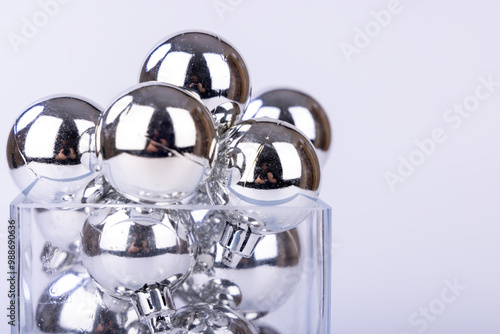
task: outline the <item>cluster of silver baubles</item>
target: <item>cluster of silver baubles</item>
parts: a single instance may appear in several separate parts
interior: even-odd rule
[[[278,308],[293,291],[296,281],[282,282],[283,275],[300,275],[301,241],[295,227],[305,219],[307,211],[297,209],[308,205],[318,197],[320,188],[320,167],[326,160],[331,141],[331,129],[324,110],[311,96],[292,89],[271,90],[251,100],[251,87],[247,66],[236,50],[220,37],[205,32],[185,32],[161,41],[147,57],[140,74],[140,83],[124,92],[104,110],[90,100],[74,96],[55,96],[32,104],[15,122],[8,141],[7,158],[13,179],[29,200],[38,203],[56,203],[60,209],[37,209],[34,218],[47,243],[41,258],[44,270],[54,278],[40,298],[36,316],[38,330],[45,333],[270,333],[275,331],[250,323]],[[286,293],[276,302],[263,302],[278,287]],[[176,308],[175,299],[181,300],[184,306]],[[77,203],[91,204],[82,208]],[[72,316],[83,309],[82,315]]]

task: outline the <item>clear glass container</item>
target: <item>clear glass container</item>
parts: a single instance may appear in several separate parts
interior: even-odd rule
[[[12,328],[12,334],[55,333],[148,333],[139,323],[133,309],[123,302],[102,293],[88,275],[81,261],[81,232],[88,213],[104,207],[135,207],[135,204],[95,204],[64,205],[32,203],[22,195],[11,203],[11,225],[16,227],[10,231],[15,237],[15,270],[11,273],[15,278],[17,298],[13,298],[15,305],[15,324]],[[263,207],[258,210],[282,211],[285,216],[294,213],[305,216],[304,221],[294,230],[282,238],[274,237],[264,238],[260,247],[255,250],[252,260],[243,259],[243,267],[225,268],[221,265],[217,270],[211,271],[211,279],[218,279],[219,272],[225,281],[233,281],[226,292],[236,287],[240,296],[231,296],[229,305],[233,306],[255,325],[260,333],[293,334],[330,334],[331,259],[332,253],[331,208],[319,199],[301,207]],[[199,301],[199,296],[204,294],[204,303],[220,296],[220,291],[206,297],[207,284],[202,285],[203,278],[197,277],[190,281],[189,276],[183,288],[174,291],[173,295],[177,308]],[[150,206],[141,204],[141,210],[148,207],[190,211],[195,218],[211,212],[222,213],[236,210],[243,212],[257,208],[193,205]],[[189,284],[195,285],[196,296],[190,295],[192,288]]]

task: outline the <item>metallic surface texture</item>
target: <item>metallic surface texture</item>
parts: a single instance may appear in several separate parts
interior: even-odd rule
[[[238,52],[228,43],[219,37],[211,33],[190,31],[178,34],[167,39],[154,48],[144,63],[140,76],[140,82],[157,81],[168,83],[191,90],[199,96],[214,116],[218,127],[223,131],[239,120],[250,98],[251,88],[247,66]]]
[[[104,291],[118,298],[127,299],[133,296],[136,291],[147,285],[160,284],[172,290],[182,283],[193,267],[196,249],[190,229],[190,214],[181,210],[174,210],[126,208],[105,207],[91,212],[83,228],[82,235],[82,261],[88,272]]]
[[[299,224],[305,217],[293,209],[308,205],[318,197],[320,189],[320,165],[314,148],[309,140],[291,124],[271,119],[264,118],[247,120],[239,123],[231,129],[221,138],[218,156],[208,182],[209,194],[214,204],[247,206],[252,209],[227,211],[227,220],[237,224],[243,223],[250,226],[254,232],[263,234],[284,231],[292,228]]]
[[[53,334],[59,333],[66,334],[83,334],[87,333],[100,334],[109,333],[128,334],[127,327],[138,320],[135,314],[126,311],[114,312],[106,307],[95,284],[85,271],[80,268],[59,274],[55,278],[43,292],[36,307],[36,322],[37,332]],[[144,327],[142,331],[136,331],[137,334],[145,334]],[[136,325],[137,330],[142,328]]]
[[[101,110],[92,102],[77,97],[61,96],[47,99],[32,105],[17,119],[10,133],[7,145],[7,159],[12,178],[20,190],[25,192],[31,200],[44,203],[64,203],[79,201],[76,194],[89,183],[96,175],[94,169],[96,164],[94,143],[95,129]]]
[[[251,257],[242,259],[234,268],[228,267],[223,260],[225,249],[214,242],[212,248],[203,250],[197,257],[195,268],[190,276],[176,292],[184,300],[191,303],[201,302],[210,303],[219,303],[237,310],[250,319],[259,318],[277,309],[294,293],[294,288],[300,279],[304,265],[303,261],[301,241],[296,228],[285,232],[267,235],[257,245]]]
[[[97,150],[103,173],[111,185],[125,196],[133,200],[151,203],[168,203],[177,202],[193,192],[209,171],[216,137],[213,119],[201,101],[192,94],[174,86],[158,83],[146,83],[135,87],[117,99],[106,111],[100,121],[97,136]]]

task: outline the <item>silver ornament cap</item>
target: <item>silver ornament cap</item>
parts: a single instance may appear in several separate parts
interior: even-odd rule
[[[146,286],[135,292],[131,297],[131,301],[139,317],[140,322],[148,326],[151,334],[165,333],[171,326],[171,316],[175,311],[175,306],[173,297],[169,288],[156,284],[152,285]]]
[[[34,317],[36,321],[37,332],[46,333],[50,334],[63,333],[73,333],[77,334],[92,333],[121,333],[124,329],[125,323],[121,322],[124,318],[124,312],[117,312],[109,310],[104,304],[96,285],[81,266],[76,266],[70,270],[55,275],[53,279],[43,291],[39,298]]]
[[[247,258],[251,257],[257,245],[263,237],[261,234],[253,232],[247,224],[235,224],[227,222],[222,236],[220,242],[225,249],[223,256],[223,263],[230,267],[236,267],[242,258]]]

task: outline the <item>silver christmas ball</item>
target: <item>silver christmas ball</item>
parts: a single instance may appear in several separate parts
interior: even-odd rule
[[[237,264],[239,256],[249,257],[262,235],[289,230],[303,221],[309,212],[304,209],[313,204],[319,195],[320,185],[320,166],[314,147],[307,137],[288,123],[266,118],[242,121],[229,130],[221,139],[219,153],[208,182],[209,194],[214,204],[247,207],[242,209],[224,211],[227,221],[221,242],[228,250],[227,263]]]
[[[164,82],[188,89],[196,93],[207,106],[214,116],[219,130],[224,131],[240,119],[243,112],[250,99],[251,89],[249,74],[245,63],[235,48],[218,36],[210,33],[193,31],[178,34],[160,42],[148,56],[141,71],[140,82],[153,81]]]
[[[174,289],[181,284],[190,272],[194,264],[195,245],[193,239],[191,229],[192,224],[189,212],[180,210],[152,209],[142,209],[130,206],[118,207],[105,207],[92,211],[84,225],[82,233],[82,260],[83,264],[91,276],[105,292],[118,298],[127,299],[134,297],[137,291],[147,285],[159,284],[170,289]]]
[[[221,140],[220,150],[209,183],[209,193],[215,204],[256,207],[252,214],[256,221],[250,222],[253,227],[264,233],[280,232],[295,227],[301,220],[283,216],[281,210],[265,210],[259,215],[258,207],[270,207],[283,206],[291,208],[307,204],[318,197],[320,189],[320,167],[315,149],[307,138],[291,124],[271,119],[263,118],[243,121],[234,126]]]
[[[221,305],[205,304],[197,304],[193,305],[188,305],[176,311],[172,318],[172,329],[166,333],[170,334],[254,334],[258,334],[257,329],[241,315],[230,309]]]
[[[17,119],[10,133],[7,145],[7,157],[10,173],[18,188],[26,194],[28,198],[35,202],[52,203],[64,203],[78,201],[77,193],[89,183],[96,175],[95,146],[95,127],[101,112],[99,108],[92,102],[77,97],[61,96],[47,99],[32,105]]]
[[[212,249],[206,250],[198,256],[194,271],[182,286],[175,293],[187,302],[192,303],[202,302],[207,303],[219,303],[237,310],[251,320],[262,317],[282,306],[294,292],[295,287],[300,279],[303,266],[301,252],[301,241],[296,228],[288,231],[264,236],[257,245],[251,257],[243,259],[233,268],[226,266],[223,258],[225,250],[221,245],[214,244]]]
[[[182,89],[170,85],[158,83],[145,83],[135,87],[117,99],[105,112],[100,120],[97,136],[97,148],[103,174],[113,187],[125,196],[133,200],[151,203],[170,203],[179,201],[193,192],[209,171],[216,138],[213,120],[205,106],[192,94]]]
[[[288,122],[294,125],[306,135],[315,146],[321,165],[324,165],[327,159],[332,139],[332,130],[326,113],[319,103],[313,98],[307,94],[293,89],[275,89],[266,92],[258,96],[251,101],[242,119],[260,118],[266,117]]]
[[[102,334],[107,333],[126,333],[124,326],[128,320],[132,322],[138,317],[127,319],[126,313],[116,313],[106,308],[102,301],[100,294],[95,284],[85,271],[75,267],[75,270],[64,272],[57,276],[43,292],[37,303],[35,318],[38,332],[47,333],[83,334],[88,333]]]

